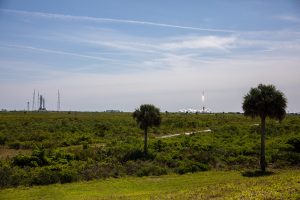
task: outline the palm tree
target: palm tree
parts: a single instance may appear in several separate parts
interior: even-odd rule
[[[140,108],[136,109],[133,113],[133,118],[134,118],[141,129],[144,130],[144,154],[146,157],[148,153],[147,148],[147,142],[148,138],[147,134],[148,132],[148,128],[155,126],[157,127],[160,125],[161,121],[160,110],[153,105],[149,104],[143,104],[145,105],[141,105]]]
[[[280,121],[283,120],[286,114],[287,100],[283,93],[275,88],[275,86],[271,85],[266,85],[260,84],[255,88],[251,88],[249,93],[244,96],[243,108],[245,116],[251,116],[252,118],[259,117],[261,118],[261,145],[260,164],[261,170],[264,171],[266,170],[265,149],[266,132],[265,129],[266,119],[267,117],[275,119]]]

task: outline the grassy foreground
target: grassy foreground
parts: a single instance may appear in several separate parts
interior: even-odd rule
[[[285,170],[275,171],[274,175],[255,177],[243,177],[240,172],[234,171],[212,171],[181,175],[168,175],[157,177],[144,177],[140,178],[132,177],[127,178],[99,180],[84,182],[65,184],[57,184],[45,186],[26,187],[12,188],[0,190],[0,199],[67,199],[84,199],[88,200],[93,199],[300,199],[300,170]]]

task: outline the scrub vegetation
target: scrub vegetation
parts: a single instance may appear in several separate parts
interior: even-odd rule
[[[183,174],[211,170],[242,170],[255,169],[259,166],[260,148],[260,119],[251,119],[239,114],[188,114],[166,113],[162,114],[160,127],[149,128],[148,154],[145,158],[143,151],[144,133],[138,126],[132,117],[132,113],[96,113],[74,112],[0,112],[0,141],[1,145],[0,176],[0,188],[19,186],[44,185],[56,183],[64,183],[97,179],[105,179],[110,177],[145,176],[156,176],[168,174]],[[266,121],[266,159],[269,169],[273,170],[287,168],[293,169],[300,166],[300,115],[288,115],[281,123],[271,119]],[[176,137],[162,138],[162,136],[184,132],[195,133],[188,135],[180,135]],[[211,132],[198,132],[207,129]]]

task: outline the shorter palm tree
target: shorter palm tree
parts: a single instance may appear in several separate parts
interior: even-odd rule
[[[255,88],[251,88],[249,93],[244,97],[243,108],[245,116],[251,116],[252,118],[257,117],[261,117],[261,145],[260,164],[261,170],[264,171],[266,170],[265,149],[266,132],[265,130],[266,118],[268,117],[279,120],[279,121],[283,120],[286,114],[287,100],[282,92],[278,90],[272,85],[266,85],[260,84]]]
[[[158,127],[160,125],[161,121],[160,110],[153,105],[149,104],[143,104],[145,105],[141,105],[140,108],[136,109],[133,113],[133,118],[134,118],[141,129],[144,130],[144,155],[147,156],[148,152],[147,144],[148,136],[148,130],[149,128],[154,126]]]

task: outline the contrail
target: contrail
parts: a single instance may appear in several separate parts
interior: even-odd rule
[[[146,21],[130,20],[124,19],[102,18],[86,16],[79,16],[60,14],[49,13],[39,12],[31,12],[18,10],[4,9],[0,9],[0,11],[14,14],[31,16],[35,17],[39,17],[53,19],[64,20],[85,21],[87,21],[101,23],[105,22],[118,23],[136,24],[143,25],[156,26],[160,27],[173,28],[191,30],[199,31],[216,32],[235,33],[239,31],[234,30],[223,29],[201,28],[197,27],[185,26],[176,25],[160,23]]]
[[[100,57],[93,56],[81,54],[73,53],[62,51],[47,49],[43,48],[39,48],[30,46],[16,45],[4,45],[8,47],[19,48],[27,49],[37,51],[43,52],[52,53],[63,55],[67,55],[72,56],[86,58],[99,60],[106,61],[113,61],[115,60],[111,59]]]

